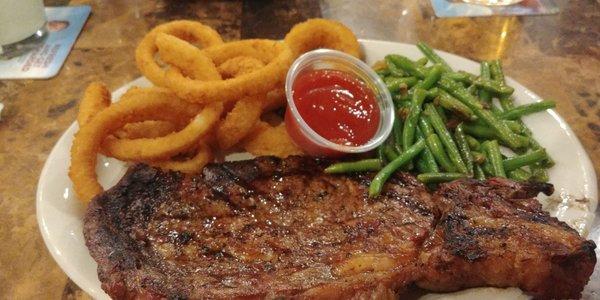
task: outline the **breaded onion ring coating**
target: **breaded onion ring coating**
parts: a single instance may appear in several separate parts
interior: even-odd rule
[[[237,77],[241,75],[250,73],[261,68],[266,65],[260,60],[256,58],[248,56],[238,56],[227,60],[217,67],[218,71],[223,78],[230,78]]]
[[[103,83],[99,82],[93,82],[89,84],[85,90],[84,95],[80,104],[78,113],[77,117],[77,121],[80,127],[86,124],[92,119],[100,112],[111,105],[111,95],[108,89]]]
[[[265,63],[264,67],[250,73],[241,75],[237,77],[219,81],[203,81],[185,77],[177,68],[168,68],[165,79],[166,85],[180,97],[188,101],[198,103],[208,103],[218,101],[224,102],[233,101],[252,95],[266,93],[272,89],[285,78],[288,69],[292,62],[292,55],[290,49],[285,43],[271,40],[244,40],[227,43],[202,50],[217,66],[235,56],[249,56],[257,58]]]
[[[250,133],[255,125],[259,121],[262,110],[262,101],[264,96],[252,96],[243,99],[237,102],[232,110],[227,114],[225,118],[217,127],[216,136],[220,149],[226,150],[235,145]]]
[[[114,133],[114,136],[120,139],[152,138],[159,137],[163,136],[178,130],[177,126],[173,123],[169,121],[150,120],[142,122],[129,123],[124,126],[119,130]]]
[[[184,40],[168,34],[159,32],[156,37],[155,41],[161,61],[176,67],[181,70],[184,75],[200,80],[220,80],[222,79],[220,74],[212,60],[202,53],[200,49]]]
[[[210,148],[205,143],[201,143],[200,147],[198,149],[196,154],[192,157],[188,159],[184,160],[176,160],[172,159],[164,161],[154,161],[148,162],[148,164],[162,169],[175,171],[179,171],[185,173],[195,173],[201,170],[212,158],[212,154]]]
[[[287,104],[286,102],[286,98],[285,89],[283,88],[277,88],[273,90],[269,92],[268,92],[263,102],[263,112],[267,112],[283,107]]]
[[[259,121],[243,145],[244,149],[255,156],[272,155],[283,158],[292,155],[301,155],[303,154],[302,150],[295,145],[287,133],[284,122],[274,127],[263,121]]]
[[[176,98],[170,98],[162,96],[152,97],[147,94],[142,97],[130,97],[117,102],[101,112],[87,124],[81,128],[75,136],[71,149],[71,163],[69,171],[69,176],[73,183],[75,192],[80,200],[86,203],[103,190],[102,186],[98,183],[96,171],[97,154],[105,138],[118,129],[129,123],[140,122],[148,120],[168,120],[186,114],[190,107]],[[171,156],[191,147],[199,142],[199,138],[207,132],[210,127],[218,118],[222,110],[222,104],[212,104],[202,110],[194,120],[190,128],[183,134],[171,134],[168,139],[163,139],[158,142],[153,142],[149,139],[149,143],[142,146],[146,147],[177,148],[177,151],[164,151],[170,149],[162,149],[164,154],[170,152]],[[143,148],[139,155],[146,157],[154,155],[147,155]],[[137,148],[131,150],[137,153]]]
[[[165,33],[179,38],[190,43],[198,46],[202,48],[223,44],[220,34],[210,27],[198,22],[186,20],[179,20],[159,25],[146,34],[136,49],[135,54],[136,64],[143,75],[156,85],[161,86],[167,85],[164,83],[165,71],[155,60],[155,55],[158,50],[156,43],[156,38],[159,33]]]
[[[361,54],[360,46],[356,37],[352,31],[342,23],[336,21],[324,19],[311,19],[295,25],[285,37],[285,41],[291,49],[295,58],[302,54],[315,49],[324,48],[332,49],[344,52],[360,59],[362,55]]]

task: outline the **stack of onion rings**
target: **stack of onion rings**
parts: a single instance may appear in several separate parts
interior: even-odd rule
[[[97,153],[132,162],[143,162],[157,167],[191,173],[200,171],[212,158],[213,150],[243,149],[255,155],[274,155],[283,157],[303,153],[290,139],[283,124],[270,124],[261,120],[267,113],[285,105],[284,79],[293,59],[305,52],[320,47],[333,48],[360,57],[360,48],[355,37],[349,29],[337,22],[321,19],[313,19],[295,26],[283,41],[256,39],[225,43],[215,30],[198,22],[184,20],[171,22],[157,26],[144,37],[136,50],[135,56],[138,69],[156,86],[149,88],[131,88],[113,105],[108,90],[102,83],[93,83],[86,89],[77,118],[80,128],[73,142],[69,175],[79,199],[86,202],[102,191],[95,170]]]
[[[199,103],[236,101],[247,96],[266,93],[275,88],[278,83],[282,82],[293,59],[291,51],[285,43],[271,40],[241,40],[211,47],[202,51],[207,57],[211,58],[216,65],[220,64],[231,58],[238,56],[251,56],[264,62],[265,66],[255,71],[232,78],[219,81],[207,81],[186,77],[182,72],[175,68],[167,69],[165,77],[165,86],[173,90],[181,98],[191,102]]]

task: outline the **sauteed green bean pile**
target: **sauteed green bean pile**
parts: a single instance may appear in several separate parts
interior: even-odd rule
[[[376,151],[376,157],[331,165],[325,171],[329,173],[343,173],[373,171],[378,172],[372,180],[369,191],[370,196],[376,196],[381,193],[384,183],[397,171],[410,171],[417,174],[419,180],[427,184],[435,184],[468,177],[483,180],[490,177],[504,177],[519,181],[531,181],[544,182],[548,181],[547,169],[554,165],[554,161],[533,137],[532,133],[521,120],[523,116],[555,107],[554,101],[544,101],[515,107],[512,96],[514,89],[506,84],[501,64],[498,60],[481,62],[479,75],[454,70],[425,43],[418,43],[418,47],[425,56],[415,61],[398,54],[387,55],[385,59],[375,64],[374,68],[384,81],[392,95],[396,109],[396,116],[392,134]]]

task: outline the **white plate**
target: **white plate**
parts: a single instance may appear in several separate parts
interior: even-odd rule
[[[71,279],[86,292],[96,299],[109,299],[102,290],[96,272],[96,264],[90,256],[82,234],[82,220],[85,209],[75,197],[68,174],[70,148],[77,126],[74,122],[61,137],[50,154],[41,173],[37,193],[37,218],[43,238],[54,259]],[[556,161],[556,166],[550,170],[550,182],[555,185],[556,191],[550,202],[547,198],[541,200],[547,210],[585,235],[592,223],[597,203],[597,191],[596,178],[592,163],[574,133],[560,116],[554,110],[527,117],[523,120],[532,130],[540,143]],[[415,59],[423,56],[414,45],[382,41],[362,40],[367,63],[371,64],[390,53],[399,53]],[[126,170],[126,164],[116,160],[102,157],[98,163],[97,169],[100,181],[105,188],[112,186],[119,180]],[[479,64],[465,58],[439,51],[437,52],[455,69],[475,73],[479,73]],[[515,97],[518,104],[541,101],[537,95],[508,77],[508,84],[515,88]],[[140,78],[122,87],[113,93],[113,99],[117,99],[131,86],[149,86],[147,79]],[[508,291],[507,295],[514,295],[514,289]],[[586,201],[574,201],[577,199],[589,199]]]

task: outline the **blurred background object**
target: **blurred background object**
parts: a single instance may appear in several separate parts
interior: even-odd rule
[[[524,0],[462,0],[463,2],[476,4],[483,5],[499,6],[510,5],[516,4],[523,1]]]
[[[47,33],[46,24],[46,17],[44,8],[44,4],[42,0],[0,0],[0,59],[7,59],[18,56],[39,46],[45,38]]]

